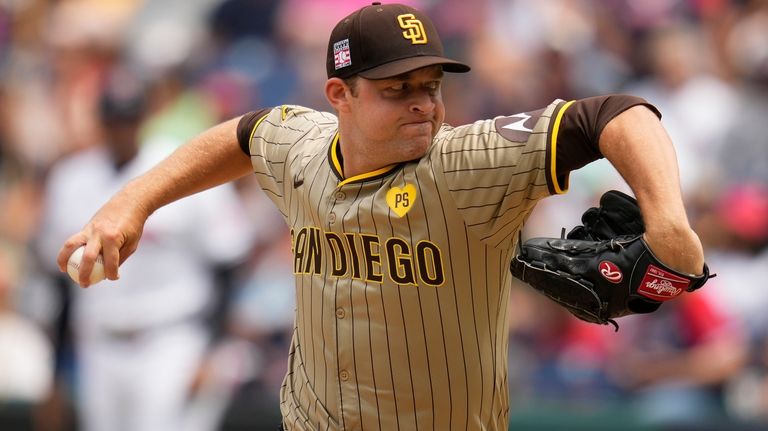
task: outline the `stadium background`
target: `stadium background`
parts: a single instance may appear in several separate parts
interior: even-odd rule
[[[691,221],[702,237],[710,266],[718,275],[694,299],[668,305],[650,318],[623,318],[621,330],[582,324],[521,286],[515,286],[510,307],[511,429],[768,429],[768,422],[768,214],[768,0],[423,0],[405,2],[425,9],[437,24],[449,54],[474,66],[467,76],[449,76],[443,84],[449,124],[542,107],[555,98],[569,99],[623,91],[645,97],[663,111],[663,121],[677,147],[686,202]],[[0,359],[29,350],[21,375],[11,362],[0,360],[0,429],[74,430],[77,418],[72,406],[78,361],[68,344],[71,336],[63,325],[67,294],[59,275],[45,272],[34,251],[47,171],[56,163],[74,152],[101,144],[97,110],[99,89],[110,70],[118,64],[136,71],[150,90],[150,109],[141,129],[142,145],[178,145],[211,125],[257,107],[291,103],[328,110],[322,91],[327,34],[339,17],[368,2],[354,0],[5,0],[0,5]],[[230,348],[220,355],[248,357],[249,369],[235,373],[223,366],[212,374],[225,382],[212,392],[227,401],[221,417],[222,430],[271,428],[277,417],[276,393],[285,368],[286,336],[292,325],[291,280],[272,269],[289,264],[284,226],[249,180],[237,184],[250,216],[259,226],[261,247],[239,266],[220,271],[221,291],[227,293],[228,313],[214,322]],[[572,175],[569,193],[539,205],[524,235],[559,235],[559,227],[577,224],[580,213],[609,188],[628,189],[603,160]],[[27,332],[8,322],[25,322]]]

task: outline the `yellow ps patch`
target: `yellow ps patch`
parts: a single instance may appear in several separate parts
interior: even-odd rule
[[[389,190],[386,197],[388,206],[400,217],[403,217],[411,208],[415,202],[417,197],[417,191],[415,186],[411,184],[407,184],[402,188],[398,187],[394,187]]]
[[[412,14],[404,14],[397,17],[400,27],[405,30],[402,34],[405,39],[411,40],[412,44],[426,44],[428,41],[424,27],[421,21]]]

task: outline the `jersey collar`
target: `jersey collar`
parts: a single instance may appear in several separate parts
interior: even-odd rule
[[[339,140],[339,133],[337,132],[334,137],[330,146],[328,155],[331,168],[334,174],[340,181],[336,188],[352,183],[358,183],[383,178],[398,168],[402,164],[392,164],[370,172],[359,174],[349,178],[345,178],[343,172],[343,160]]]

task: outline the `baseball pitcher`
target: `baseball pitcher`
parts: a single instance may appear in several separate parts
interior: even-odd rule
[[[297,307],[288,370],[281,392],[282,425],[286,430],[421,429],[460,430],[507,430],[509,404],[507,382],[507,301],[513,273],[540,289],[569,283],[587,293],[597,306],[553,292],[550,296],[601,323],[634,311],[627,305],[639,289],[636,285],[674,274],[688,291],[707,280],[699,237],[689,227],[680,194],[674,150],[654,107],[634,96],[612,95],[573,101],[556,100],[542,108],[454,127],[443,123],[446,114],[440,91],[444,74],[468,72],[469,66],[445,57],[437,31],[427,16],[409,6],[375,3],[344,17],[331,32],[327,52],[325,96],[335,112],[329,113],[292,105],[258,109],[210,129],[115,195],[83,230],[66,241],[58,257],[62,269],[74,248],[86,243],[86,257],[80,273],[84,284],[94,258],[103,253],[108,279],[116,278],[119,264],[137,248],[144,222],[157,208],[195,192],[253,173],[291,228]],[[626,295],[610,295],[595,287],[601,272],[567,262],[557,267],[541,254],[573,256],[630,238],[628,232],[615,232],[617,238],[590,237],[568,238],[569,246],[533,253],[533,243],[518,254],[518,234],[539,199],[568,191],[568,173],[600,157],[608,158],[634,191],[643,228],[631,236],[639,245],[591,260],[612,262],[611,270],[624,271]],[[627,262],[640,262],[644,265],[635,275]],[[528,277],[545,268],[549,277]]]

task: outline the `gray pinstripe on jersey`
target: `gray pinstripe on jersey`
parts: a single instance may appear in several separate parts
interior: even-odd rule
[[[562,101],[556,101],[529,121],[530,129],[511,126],[502,137],[503,124],[516,124],[510,116],[454,128],[443,125],[427,155],[417,162],[401,164],[349,179],[341,177],[335,116],[296,106],[275,108],[255,125],[250,142],[251,159],[259,182],[281,211],[292,230],[297,309],[288,371],[281,393],[281,408],[286,429],[430,429],[441,430],[506,429],[508,406],[507,371],[507,304],[510,281],[508,266],[517,232],[537,201],[549,194],[548,181],[553,172],[550,151],[553,113],[564,110]],[[503,137],[522,136],[517,142]]]

